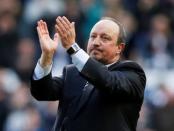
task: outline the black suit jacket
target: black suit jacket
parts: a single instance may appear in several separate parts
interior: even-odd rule
[[[74,65],[69,65],[64,68],[63,75],[61,78],[56,77],[52,78],[51,74],[50,74],[39,80],[31,80],[31,92],[34,97],[38,100],[59,100],[59,104],[57,117],[53,129],[55,131],[116,131],[135,131],[140,109],[143,101],[144,92],[146,80],[145,73],[139,65],[134,62],[130,61],[120,61],[114,64],[108,68],[95,60],[90,58],[85,65],[82,71],[80,73]]]

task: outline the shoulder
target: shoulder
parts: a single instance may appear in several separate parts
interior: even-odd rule
[[[144,84],[146,83],[146,77],[145,72],[141,66],[136,62],[129,60],[123,60],[125,61],[121,61],[116,65],[114,70],[117,70],[127,72],[128,76],[130,76],[131,80],[132,78],[136,73],[136,77],[137,76],[141,79]]]
[[[137,62],[129,60],[124,60],[122,61],[118,61],[120,62],[116,63],[115,67],[118,68],[123,68],[121,69],[125,68],[132,69],[136,69],[143,70],[143,69]]]
[[[125,61],[120,61],[118,65],[118,67],[131,68],[135,69],[139,69],[143,70],[143,69],[137,62],[129,60],[123,60]]]
[[[143,69],[137,62],[129,60],[122,60],[124,61],[120,61],[115,64],[111,66],[111,70],[115,70],[126,71],[132,71],[138,73],[144,74],[145,76],[145,73]]]

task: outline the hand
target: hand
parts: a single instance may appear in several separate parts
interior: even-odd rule
[[[41,66],[44,67],[51,64],[52,63],[52,59],[55,51],[56,51],[58,44],[58,42],[59,38],[57,32],[54,36],[54,39],[52,39],[50,38],[46,22],[42,21],[44,20],[39,20],[37,24],[38,24],[37,27],[37,31],[39,38],[40,45],[41,47],[42,53],[40,61]]]
[[[75,43],[75,39],[76,35],[75,32],[75,28],[74,24],[75,24],[74,22],[70,23],[70,22],[65,16],[61,17],[59,16],[56,20],[56,24],[55,26],[56,30],[58,33],[61,39],[62,45],[63,47],[67,49],[71,47],[71,45]]]

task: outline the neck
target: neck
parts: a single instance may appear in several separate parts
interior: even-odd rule
[[[120,56],[116,56],[118,57],[115,57],[109,61],[99,61],[105,65],[109,65],[115,63],[120,60]]]

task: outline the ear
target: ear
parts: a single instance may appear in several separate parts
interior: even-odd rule
[[[121,54],[121,51],[122,53],[125,47],[125,43],[121,43],[117,45],[117,51],[116,52],[117,54]]]

